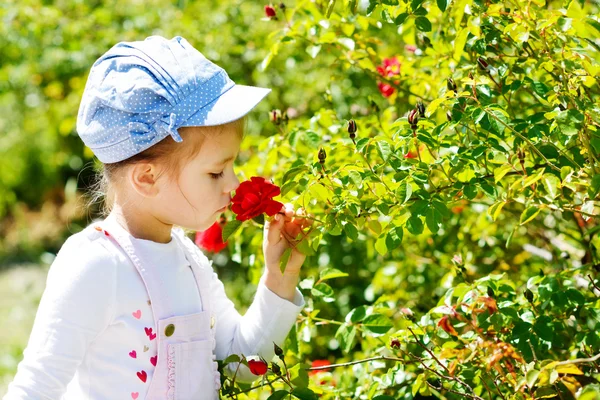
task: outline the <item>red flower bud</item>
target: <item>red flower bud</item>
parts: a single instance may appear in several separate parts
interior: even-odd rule
[[[275,124],[278,125],[281,123],[282,119],[282,114],[280,110],[279,109],[275,109],[269,112],[270,121]]]
[[[394,349],[396,349],[400,348],[400,340],[397,338],[392,338],[390,341],[390,347]]]
[[[411,126],[412,129],[416,129],[419,118],[419,111],[416,109],[414,109],[409,113],[408,117],[408,121]]]
[[[261,360],[248,360],[248,366],[250,370],[253,374],[258,376],[266,374],[268,370],[268,366],[267,363]]]
[[[477,60],[478,64],[480,68],[487,71],[489,69],[489,65],[486,60],[482,57],[479,57]]]
[[[321,148],[318,153],[319,162],[322,164],[324,164],[326,157],[326,153],[324,149],[322,148]]]
[[[347,129],[350,134],[352,134],[356,132],[357,130],[356,122],[352,119],[348,121],[348,129]]]
[[[268,18],[272,18],[276,16],[276,12],[275,8],[271,5],[265,5],[264,9],[265,13],[265,14]]]
[[[450,91],[457,91],[457,86],[453,79],[450,77],[448,78],[447,79],[447,89]]]

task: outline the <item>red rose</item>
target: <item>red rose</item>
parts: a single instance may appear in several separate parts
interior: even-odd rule
[[[390,85],[379,82],[378,85],[379,90],[382,94],[383,96],[387,98],[391,96],[395,91],[395,89]]]
[[[265,11],[265,15],[270,18],[274,17],[276,16],[276,12],[275,8],[271,5],[265,5],[264,9]]]
[[[268,366],[267,363],[261,360],[248,360],[248,366],[250,370],[253,374],[258,376],[266,374],[268,370]]]
[[[397,57],[387,58],[383,59],[382,65],[378,66],[377,70],[380,75],[384,77],[392,77],[400,74],[400,67],[401,65]]]
[[[204,231],[200,232],[196,232],[195,243],[201,248],[207,251],[216,253],[221,251],[227,246],[227,242],[224,243],[222,240],[222,227],[224,224],[225,219],[223,217],[222,220],[214,223],[211,227]]]
[[[273,216],[279,212],[283,206],[283,204],[271,198],[280,194],[280,188],[269,181],[261,177],[251,177],[250,181],[242,182],[237,189],[235,195],[232,200],[232,211],[237,214],[236,219],[240,221],[245,221],[265,213],[269,216]]]

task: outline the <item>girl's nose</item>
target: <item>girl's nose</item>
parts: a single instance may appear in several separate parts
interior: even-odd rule
[[[231,178],[229,182],[228,183],[226,190],[227,193],[231,192],[239,187],[240,183],[240,182],[232,167],[231,171],[231,175],[230,173]]]

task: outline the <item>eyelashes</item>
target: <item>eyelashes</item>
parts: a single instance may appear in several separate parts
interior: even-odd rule
[[[209,173],[212,179],[217,180],[223,177],[224,175],[224,171],[221,171],[221,172],[217,174],[213,173]]]

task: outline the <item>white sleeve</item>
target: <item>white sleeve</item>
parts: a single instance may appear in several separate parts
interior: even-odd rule
[[[18,366],[16,375],[3,400],[59,400],[83,359],[89,345],[109,324],[113,317],[115,307],[116,275],[116,257],[98,240],[92,241],[82,232],[67,240],[58,254],[49,271],[45,290],[41,299],[27,347],[24,351],[24,358]]]
[[[294,302],[281,298],[266,287],[262,281],[258,285],[256,294],[252,303],[244,316],[239,315],[233,304],[227,297],[222,283],[214,272],[211,284],[212,306],[217,317],[216,340],[216,358],[221,360],[232,354],[248,356],[259,355],[270,361],[274,354],[274,343],[282,346],[284,341],[295,322],[304,304],[303,296],[296,287]],[[242,365],[237,372],[236,380],[245,381],[252,381],[258,378]],[[231,363],[229,368],[234,370],[237,364]]]

